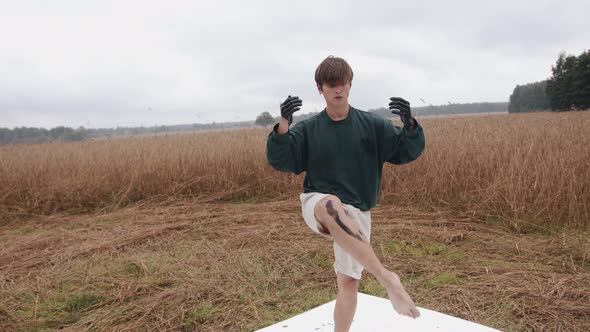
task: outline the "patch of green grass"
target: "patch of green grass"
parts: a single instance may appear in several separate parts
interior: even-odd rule
[[[299,257],[299,262],[305,266],[312,268],[319,267],[324,268],[331,267],[333,263],[327,255],[322,252],[317,250],[313,250],[305,253]]]
[[[404,240],[397,240],[386,240],[384,244],[385,253],[392,256],[398,255],[402,255],[416,257],[423,257],[430,254],[434,254],[438,255],[443,249],[444,251],[444,246],[438,246],[435,244],[424,244],[408,242]]]
[[[247,257],[242,257],[241,264],[241,268],[235,272],[240,275],[230,274],[223,276],[225,287],[230,288],[237,288],[239,299],[244,302],[251,300],[265,300],[269,298],[282,298],[288,291],[289,286],[286,281],[281,279],[275,265],[267,258],[263,256],[257,256]],[[236,283],[236,277],[239,277],[239,279],[248,280],[248,283]]]
[[[466,256],[461,250],[447,246],[443,244],[435,242],[424,242],[414,243],[403,240],[388,240],[384,241],[384,250],[386,254],[391,256],[402,255],[421,258],[430,257],[435,257],[452,262],[459,262],[465,260]]]
[[[413,256],[419,253],[414,246],[410,243],[403,240],[397,240],[394,239],[390,240],[385,240],[384,244],[385,253],[388,255],[408,255]]]
[[[26,226],[22,227],[17,230],[17,234],[21,235],[25,235],[33,232],[35,230],[31,227],[29,226]]]
[[[453,272],[444,271],[444,272],[425,275],[418,275],[410,276],[406,281],[402,280],[402,284],[406,285],[410,288],[414,288],[421,289],[431,290],[443,287],[449,285],[454,285],[459,284],[459,280],[456,274]]]
[[[101,297],[93,293],[81,293],[79,294],[75,294],[70,297],[65,299],[61,305],[61,309],[67,312],[79,312],[84,311],[98,304],[102,299]]]
[[[69,314],[63,314],[56,317],[53,317],[43,321],[37,326],[37,328],[44,329],[51,328],[55,329],[59,329],[67,326],[73,324],[78,321],[78,317],[75,315]]]
[[[34,308],[36,300],[36,294],[31,290],[27,290],[16,294],[15,299],[19,304],[17,308],[15,314],[19,317],[24,321],[29,321],[33,319],[34,315]]]
[[[311,257],[310,258],[311,263],[315,266],[320,267],[328,267],[332,266],[332,264],[327,257],[322,254],[322,253],[315,251]]]
[[[194,325],[202,324],[215,317],[220,310],[212,303],[202,303],[197,307],[187,313],[183,320],[182,326],[185,327],[196,326]]]
[[[434,289],[442,287],[448,285],[455,285],[459,283],[456,274],[453,272],[446,272],[446,271],[435,275],[431,275],[425,279],[423,286],[429,289]]]
[[[59,294],[69,294],[67,295],[74,293],[84,285],[84,282],[76,278],[71,277],[66,279],[65,278],[57,282],[56,286],[57,286],[55,297],[59,297]]]
[[[514,268],[514,263],[509,261],[497,260],[482,260],[482,261],[478,263],[483,267],[493,268],[495,267],[510,268]],[[519,265],[522,263],[518,263]]]
[[[101,302],[104,298],[94,293],[88,291],[83,293],[72,294],[69,296],[60,296],[45,300],[39,304],[38,309],[36,313],[37,321],[27,328],[34,329],[58,329],[66,327],[78,321],[82,314],[80,313],[90,310]],[[34,308],[30,308],[31,314]],[[27,314],[31,318],[33,316]]]
[[[257,282],[261,280],[265,280],[269,278],[273,273],[273,269],[272,262],[268,262],[264,256],[260,256],[247,257],[247,262],[244,262],[244,273],[248,278],[254,282]]]
[[[427,244],[424,244],[420,246],[425,255],[439,255],[446,252],[447,250],[446,246],[438,243],[431,243]]]
[[[530,223],[520,223],[518,228],[518,232],[522,234],[531,234],[545,236],[552,236],[559,231],[558,226],[549,224],[544,224],[542,225],[528,222]]]
[[[504,218],[500,216],[494,215],[488,215],[483,218],[482,222],[487,225],[499,226],[506,227],[506,223]]]
[[[159,279],[161,280],[156,280],[154,281],[154,285],[160,288],[171,288],[175,286],[176,284],[177,283],[173,280],[167,279]]]
[[[145,275],[144,270],[139,264],[132,262],[128,262],[123,266],[122,271],[125,276],[131,277],[135,277],[135,278],[144,276]]]
[[[485,325],[495,328],[500,329],[503,331],[509,332],[522,331],[514,323],[515,319],[512,315],[514,308],[513,304],[508,302],[500,302],[491,306],[489,311],[489,315],[482,323]]]
[[[33,232],[34,230],[34,228],[30,226],[22,226],[9,232],[6,233],[13,236],[20,236],[29,234]]]
[[[450,250],[443,256],[451,262],[460,262],[465,260],[466,258],[463,252],[456,250]]]
[[[107,225],[118,221],[118,219],[109,217],[100,216],[94,218],[74,221],[62,226],[63,228],[68,230],[89,229],[94,230],[99,229]]]
[[[587,253],[585,252],[585,248],[575,247],[567,247],[559,249],[559,253],[563,266],[567,266],[571,268],[573,264],[575,269],[590,270],[590,257],[587,257]]]
[[[371,276],[369,276],[366,278],[361,280],[361,283],[359,287],[359,291],[366,294],[382,297],[386,297],[388,295],[387,294],[384,288],[380,285],[378,281]]]
[[[496,268],[500,268],[512,270],[519,270],[542,271],[551,271],[555,268],[551,265],[547,265],[541,262],[536,262],[532,261],[526,262],[513,261],[493,260],[481,260],[478,264],[484,268],[489,268],[493,269]],[[559,268],[561,269],[561,265]]]
[[[571,226],[569,230],[565,235],[573,237],[579,240],[585,240],[590,239],[590,229],[573,226]],[[563,234],[559,234],[559,236],[563,236]]]
[[[336,298],[336,294],[332,288],[328,288],[324,288],[316,289],[309,289],[296,295],[302,300],[297,306],[300,312],[308,310],[325,303],[333,300]]]
[[[83,222],[80,221],[76,222],[72,222],[63,226],[62,227],[67,230],[74,230],[86,228],[90,228],[91,226],[92,225],[88,222]]]

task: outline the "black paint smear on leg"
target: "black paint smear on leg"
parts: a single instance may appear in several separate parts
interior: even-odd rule
[[[359,228],[359,233],[360,235],[363,239],[366,238],[362,231]],[[345,209],[343,209],[346,215],[350,218],[352,218],[349,212]]]
[[[329,199],[326,205],[328,214],[332,217],[341,228],[348,234],[356,238],[361,241],[363,241],[363,238],[358,234],[353,234],[351,230],[342,222],[337,211],[333,208],[332,201],[330,200]]]

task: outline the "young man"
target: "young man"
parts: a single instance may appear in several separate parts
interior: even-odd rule
[[[401,165],[417,159],[424,149],[425,141],[423,130],[411,114],[409,103],[401,98],[391,98],[390,110],[401,117],[404,127],[393,126],[392,122],[374,114],[356,109],[347,103],[354,73],[346,61],[340,58],[329,56],[316,68],[315,79],[319,93],[323,95],[327,105],[321,113],[298,123],[289,129],[294,112],[300,109],[302,102],[298,97],[288,97],[281,105],[281,120],[268,136],[266,153],[269,164],[276,170],[298,174],[305,171],[304,192],[300,196],[303,217],[306,223],[315,233],[334,239],[335,269],[337,279],[338,291],[334,315],[335,331],[349,331],[357,305],[357,293],[362,271],[365,267],[384,287],[394,308],[398,313],[415,318],[421,315],[400,282],[398,275],[386,269],[377,258],[370,244],[370,209],[375,207],[381,187],[382,166],[386,162]]]

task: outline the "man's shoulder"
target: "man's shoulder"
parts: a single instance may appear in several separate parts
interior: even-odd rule
[[[318,112],[318,113],[310,115],[306,118],[298,121],[295,123],[297,124],[305,126],[316,122],[318,121],[321,114],[321,112]]]
[[[382,116],[376,113],[368,111],[361,110],[353,107],[351,105],[351,108],[355,110],[356,114],[358,114],[359,117],[368,121],[375,122],[381,122],[387,120]]]

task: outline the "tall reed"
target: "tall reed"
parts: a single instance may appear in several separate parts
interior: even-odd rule
[[[33,214],[49,214],[57,211],[82,212],[108,207],[116,207],[143,200],[164,200],[190,196],[205,200],[267,200],[282,195],[293,195],[302,190],[303,175],[296,176],[275,171],[265,161],[266,138],[270,128],[262,128],[180,135],[99,140],[75,143],[6,146],[0,147],[0,222]],[[523,221],[589,226],[590,219],[590,112],[568,112],[446,117],[419,119],[425,131],[427,146],[422,156],[415,162],[401,166],[385,164],[381,203],[452,208],[466,213],[503,216],[515,222]]]

